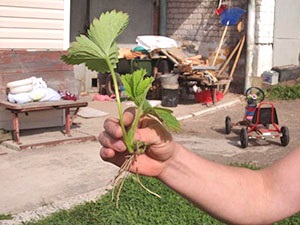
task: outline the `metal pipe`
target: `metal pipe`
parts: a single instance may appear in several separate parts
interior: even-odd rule
[[[246,65],[244,91],[246,91],[251,85],[251,78],[253,77],[254,57],[255,37],[255,0],[249,0],[248,5],[248,12],[247,31],[247,48],[246,61]]]
[[[167,0],[160,0],[159,4],[160,10],[160,19],[159,34],[163,36],[166,36],[167,34]]]

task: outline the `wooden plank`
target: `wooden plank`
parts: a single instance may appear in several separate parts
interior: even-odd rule
[[[7,101],[2,101],[1,100],[0,105],[10,110],[21,112],[28,112],[39,111],[55,109],[74,108],[79,107],[86,107],[88,104],[88,102],[79,100],[78,101],[66,100],[60,100],[58,101],[36,102],[27,103],[23,104],[19,104],[11,103]]]
[[[171,49],[167,49],[167,52],[172,56],[178,61],[181,62],[185,60],[185,59],[189,57],[183,52],[181,48],[169,48]]]
[[[86,135],[88,136],[76,137],[70,137],[60,140],[56,140],[44,142],[35,143],[25,144],[21,144],[15,147],[16,149],[21,150],[32,149],[40,147],[49,147],[57,145],[63,145],[73,143],[80,143],[90,141],[96,141],[97,139],[95,136],[91,135]]]

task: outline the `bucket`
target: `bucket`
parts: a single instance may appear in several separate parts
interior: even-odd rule
[[[159,76],[161,83],[161,84],[164,89],[170,89],[175,90],[173,89],[178,89],[179,85],[178,80],[178,75],[176,74],[163,74]]]
[[[211,103],[212,101],[211,91],[209,90],[205,90],[200,92],[195,93],[195,99],[197,103]],[[223,98],[223,94],[224,93],[216,91],[216,98],[215,100],[216,102],[221,100]]]
[[[176,107],[178,104],[179,93],[178,89],[162,89],[162,98],[161,105],[167,107]]]

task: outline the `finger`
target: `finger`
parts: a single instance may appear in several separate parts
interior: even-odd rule
[[[115,138],[121,138],[123,136],[121,126],[120,128],[119,120],[116,118],[107,118],[104,122],[103,128],[104,126],[105,132],[106,132],[111,136]]]
[[[104,125],[103,126],[106,132],[110,134],[113,137],[117,138],[121,138],[123,135],[123,133],[120,124],[120,120],[116,118],[108,118],[104,121]],[[132,107],[127,109],[126,109],[123,114],[123,118],[124,124],[125,126],[129,126],[133,121],[135,117],[135,115],[136,109]]]
[[[104,131],[99,134],[98,140],[102,146],[107,148],[111,148],[119,152],[121,152],[126,151],[126,147],[123,141],[124,140],[113,138],[113,137],[109,135],[110,134]]]
[[[136,115],[136,108],[132,107],[128,108],[124,111],[123,116],[124,125],[127,126],[131,125]]]
[[[115,151],[112,149],[103,147],[100,151],[100,156],[103,160],[114,164],[120,167],[125,162],[126,158],[127,152],[120,153]]]
[[[100,156],[103,160],[107,161],[114,157],[115,157],[115,151],[113,149],[102,147],[104,148],[101,148],[100,152]]]
[[[152,145],[156,145],[161,143],[164,142],[172,141],[172,135],[164,128],[160,122],[154,119],[150,118],[144,118],[142,121],[141,128],[136,131],[135,139],[146,143]]]

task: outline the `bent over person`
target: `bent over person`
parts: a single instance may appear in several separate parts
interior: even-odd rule
[[[203,210],[222,221],[235,224],[270,224],[290,216],[300,211],[300,148],[293,151],[288,155],[267,168],[255,171],[248,169],[229,166],[216,163],[203,158],[193,153],[173,140],[172,136],[159,122],[152,118],[144,117],[140,122],[140,126],[137,130],[135,140],[144,142],[150,146],[145,153],[137,156],[139,174],[147,176],[155,177]],[[118,119],[110,118],[104,122],[104,130],[99,136],[99,140],[103,147],[100,151],[101,158],[118,166],[122,165],[126,158],[127,153],[125,144],[122,140],[122,132]],[[132,123],[134,116],[133,110],[128,110],[124,112],[124,121],[127,126]],[[136,171],[136,164],[133,164],[130,169],[131,173]]]

